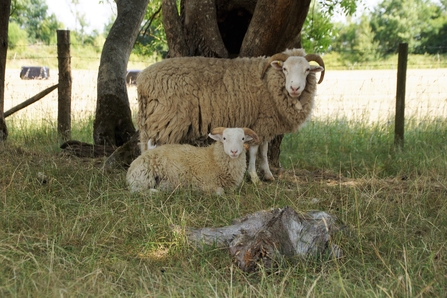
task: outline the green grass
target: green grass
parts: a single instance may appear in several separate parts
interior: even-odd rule
[[[20,129],[7,121],[10,134],[8,141],[0,144],[0,297],[127,297],[429,297],[445,297],[447,289],[447,214],[446,136],[447,124],[444,119],[407,124],[404,150],[396,150],[393,145],[393,125],[369,125],[341,120],[334,121],[312,121],[298,134],[287,135],[283,142],[281,160],[286,172],[276,181],[256,186],[246,182],[236,191],[220,197],[208,196],[189,190],[158,194],[151,197],[129,193],[125,183],[125,171],[102,172],[102,159],[81,159],[64,155],[59,151],[55,123],[44,122],[39,125],[20,123]],[[200,250],[189,245],[183,236],[171,231],[171,224],[192,227],[229,225],[232,219],[252,212],[287,205],[299,211],[323,210],[336,216],[347,227],[333,239],[344,250],[344,258],[337,260],[298,260],[283,264],[274,273],[260,272],[248,275],[233,266],[227,251],[210,247]],[[74,124],[73,138],[91,142],[91,118]]]

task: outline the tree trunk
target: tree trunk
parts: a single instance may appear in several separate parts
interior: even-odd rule
[[[204,1],[196,0],[182,0],[180,6],[181,10],[179,15],[174,0],[163,0],[163,23],[165,28],[169,49],[168,57],[193,56],[218,57],[222,58],[233,57],[252,57],[264,55],[269,56],[289,48],[301,47],[300,38],[300,33],[308,12],[310,0],[299,0],[295,1],[285,0],[274,1],[266,0],[208,0]],[[272,167],[280,167],[279,160],[282,136],[277,136],[269,145],[269,160]]]
[[[131,113],[127,91],[126,80],[127,65],[129,57],[139,31],[149,0],[116,0],[118,14],[103,47],[98,74],[97,93],[97,101],[96,114],[94,124],[94,144],[101,145],[120,146],[127,142],[135,132],[135,128],[132,121]]]
[[[0,142],[1,142],[7,139],[8,133],[4,115],[5,78],[6,74],[6,66],[8,43],[8,29],[10,12],[11,0],[5,0],[0,2],[0,81],[1,85],[0,90]]]

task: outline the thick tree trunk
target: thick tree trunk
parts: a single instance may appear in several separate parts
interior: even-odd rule
[[[179,14],[174,0],[163,0],[163,20],[169,48],[169,57],[190,56],[221,57],[252,57],[265,55],[269,56],[289,48],[301,47],[300,38],[300,33],[308,12],[310,0],[299,0],[295,1],[285,0],[274,1],[266,0],[209,0],[205,1],[191,0],[181,0],[181,13]],[[274,167],[280,167],[279,159],[282,136],[277,136],[269,145],[269,157],[270,165]]]
[[[8,30],[11,0],[5,0],[0,2],[0,84],[1,82],[0,91],[0,142],[1,142],[7,139],[8,133],[4,115],[4,98],[6,67],[7,54],[8,44]]]
[[[127,65],[129,57],[139,31],[149,0],[117,0],[117,18],[112,27],[103,48],[98,75],[97,92],[97,101],[96,114],[94,124],[94,143],[98,145],[104,145],[119,146],[128,141],[135,132],[135,128],[132,121],[127,91],[126,80]]]

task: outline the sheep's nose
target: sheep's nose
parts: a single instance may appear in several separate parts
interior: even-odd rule
[[[233,155],[236,155],[238,152],[238,150],[230,150]]]
[[[294,92],[296,92],[300,90],[300,87],[299,86],[295,88],[292,86],[291,85],[291,90]]]

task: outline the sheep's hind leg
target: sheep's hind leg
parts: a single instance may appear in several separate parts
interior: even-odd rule
[[[271,173],[268,162],[268,142],[265,142],[261,144],[261,162],[260,166],[263,173],[264,174],[263,179],[267,181],[271,181],[274,180],[273,174]]]
[[[249,161],[248,170],[247,170],[250,176],[251,181],[253,184],[257,184],[261,181],[260,180],[256,172],[256,158],[258,150],[259,145],[252,145],[249,150],[250,154]]]

